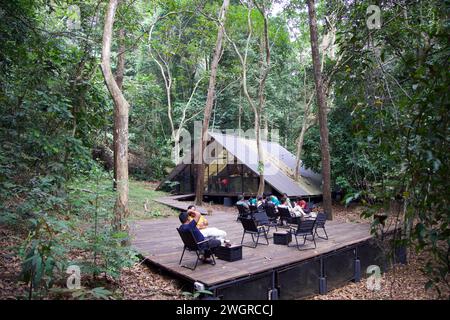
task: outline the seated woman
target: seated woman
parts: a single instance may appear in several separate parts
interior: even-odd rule
[[[290,207],[287,203],[287,201],[284,197],[281,201],[281,204],[277,207],[286,208],[289,210],[289,211],[292,217],[303,217],[307,216],[300,206],[296,205],[294,207]]]
[[[270,194],[268,198],[269,198],[269,201],[273,203],[275,206],[279,206],[281,204],[278,198],[274,195]]]
[[[305,213],[311,213],[312,209],[312,208],[309,207],[305,200],[302,199],[302,200],[297,201],[297,205],[299,205]]]
[[[257,204],[257,198],[252,194],[249,200],[248,201],[249,204],[252,205],[256,206]]]
[[[224,231],[214,227],[209,227],[209,224],[206,218],[199,213],[201,212],[196,211],[196,207],[194,205],[190,205],[187,210],[188,216],[189,221],[193,219],[195,218],[193,217],[200,215],[197,223],[197,227],[205,238],[208,239],[212,239],[211,238],[219,240],[223,243],[227,235],[228,234]]]
[[[293,208],[295,206],[293,206],[291,201],[286,193],[284,193],[282,199],[285,199],[286,200],[286,204],[289,208]],[[282,200],[281,202],[283,202]]]

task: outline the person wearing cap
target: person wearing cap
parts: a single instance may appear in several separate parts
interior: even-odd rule
[[[179,219],[182,224],[179,229],[179,230],[183,232],[187,232],[192,231],[194,237],[197,242],[205,241],[205,238],[197,227],[197,223],[199,222],[201,215],[198,211],[194,211],[194,215],[193,219],[189,222],[189,216],[188,212],[180,212]],[[213,253],[215,248],[219,247],[221,245],[221,241],[213,238],[200,245],[200,249],[203,251],[203,255],[202,260],[207,263],[210,257],[209,248]]]

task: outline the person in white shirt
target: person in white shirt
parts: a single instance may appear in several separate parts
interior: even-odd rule
[[[277,207],[287,208],[289,211],[292,217],[305,217],[306,215],[299,205],[298,206],[290,207],[287,203],[286,197],[281,200],[281,204]]]
[[[223,245],[225,238],[226,240],[227,233],[224,231],[215,227],[210,227],[208,222],[206,218],[199,213],[194,205],[190,205],[187,212],[188,214],[188,219],[191,220],[196,216],[200,216],[197,222],[197,227],[204,237],[208,239],[212,238],[215,239],[220,240]]]

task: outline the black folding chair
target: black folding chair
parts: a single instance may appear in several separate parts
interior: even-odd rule
[[[257,212],[257,206],[253,204],[250,204],[249,207],[250,212],[253,213]]]
[[[249,218],[251,215],[251,213],[249,209],[242,205],[236,205],[236,206],[238,210],[238,215],[236,221],[239,221],[239,219],[244,218]]]
[[[263,234],[264,238],[265,238],[267,243],[266,244],[262,243],[262,244],[267,245],[269,245],[268,237],[267,236],[267,232],[264,226],[258,226],[255,220],[251,218],[241,218],[240,220],[244,229],[243,234],[241,241],[241,245],[244,246],[252,248],[256,248],[259,242],[260,235]],[[254,246],[244,245],[243,242],[244,238],[247,233],[251,235]],[[256,237],[256,242],[255,239],[255,235]]]
[[[314,203],[315,202],[310,201],[308,203],[307,201],[306,209],[305,207],[304,212],[308,214],[309,213],[311,213],[316,206]]]
[[[267,203],[265,207],[265,211],[268,217],[271,222],[275,222],[276,223],[278,219],[278,213],[277,213],[275,205],[272,203]]]
[[[212,265],[216,265],[214,254],[207,244],[209,240],[205,240],[200,242],[197,242],[192,231],[181,231],[178,227],[177,230],[184,244],[183,252],[179,262],[180,266],[186,250],[196,252],[197,258],[194,267],[190,267],[183,265],[181,266],[191,270],[195,270],[199,260],[201,252],[205,254],[210,253],[212,260]],[[202,245],[205,244],[205,246]]]
[[[320,238],[323,239],[328,240],[328,236],[325,228],[326,218],[327,220],[326,214],[323,212],[321,212],[317,214],[315,228],[315,233],[319,239]],[[322,228],[325,234],[325,237],[320,237],[317,231],[318,228]]]
[[[289,231],[291,234],[295,236],[298,251],[299,250],[301,250],[298,241],[297,237],[299,236],[303,237],[303,242],[302,246],[306,244],[306,240],[315,242],[314,243],[315,249],[316,247],[315,234],[315,226],[316,220],[299,220],[299,222],[296,229],[292,227]],[[308,236],[312,236],[312,240],[307,239]]]
[[[277,225],[276,221],[271,221],[264,210],[258,210],[253,216],[254,220],[256,221],[258,226],[263,226],[267,228],[266,231],[268,235],[271,227],[275,227],[276,232],[277,230]]]
[[[278,211],[280,218],[280,223],[283,227],[284,223],[285,221],[286,223],[287,224],[292,224],[296,223],[291,214],[288,208],[280,207],[279,205],[278,210]]]

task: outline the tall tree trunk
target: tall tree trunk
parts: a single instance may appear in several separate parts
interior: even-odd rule
[[[226,14],[229,4],[229,0],[224,0],[221,9],[219,17],[220,22],[221,22],[219,27],[216,44],[213,55],[213,59],[211,63],[211,71],[207,95],[202,129],[201,140],[199,144],[199,158],[201,163],[197,165],[196,201],[197,206],[202,204],[204,187],[204,172],[205,168],[203,162],[203,150],[205,150],[208,133],[209,122],[211,115],[214,100],[216,79],[218,66],[222,50],[222,44],[225,30],[224,29],[224,25],[226,18]]]
[[[302,149],[304,141],[304,137],[306,132],[307,126],[306,128],[305,117],[303,120],[301,131],[297,142],[296,159],[295,178],[296,181],[299,181],[299,177],[300,177],[299,173],[301,165],[301,157]]]
[[[116,73],[115,80],[120,91],[122,91],[125,65],[125,29],[121,28],[119,31],[119,42],[118,63]],[[113,189],[116,190],[117,186],[117,166],[118,168],[117,160],[117,156],[119,151],[118,144],[118,136],[117,132],[118,130],[118,119],[119,111],[115,105],[114,116],[113,141],[113,153],[114,159],[113,168],[114,178],[113,185]]]
[[[264,172],[264,165],[263,152],[261,144],[260,130],[261,122],[265,105],[265,86],[270,68],[270,51],[268,27],[268,20],[266,11],[264,1],[259,4],[257,1],[253,1],[263,18],[263,34],[261,40],[260,50],[261,56],[259,86],[258,91],[259,109],[257,114],[255,114],[255,124],[257,123],[258,128],[255,126],[257,143],[258,157],[258,169],[260,177],[258,191],[258,195],[262,195],[265,187]],[[264,131],[263,135],[266,140],[268,139],[268,118],[266,114],[264,118]]]
[[[259,196],[263,194],[264,192],[265,185],[264,168],[264,156],[261,144],[261,132],[260,123],[261,121],[259,112],[255,112],[255,124],[256,142],[258,158],[258,166],[259,182],[257,195]]]
[[[114,102],[117,113],[114,118],[118,120],[116,124],[118,149],[117,158],[117,196],[114,210],[115,214],[113,224],[114,230],[122,230],[123,219],[128,217],[129,212],[128,205],[128,119],[129,105],[118,86],[112,72],[110,63],[112,35],[113,31],[114,18],[118,3],[118,0],[110,0],[105,18],[102,47],[102,56],[101,69],[108,89]]]
[[[256,138],[256,142],[258,157],[258,173],[260,177],[258,189],[258,195],[263,195],[265,183],[264,176],[264,154],[261,145],[261,111],[264,107],[265,99],[264,95],[265,83],[269,72],[270,62],[270,49],[268,35],[268,26],[267,15],[265,12],[264,6],[260,6],[255,0],[253,2],[263,17],[264,21],[264,45],[259,47],[264,49],[265,52],[261,52],[261,56],[265,55],[265,59],[261,59],[260,74],[258,89],[258,97],[259,101],[258,106],[254,101],[248,92],[247,81],[247,60],[251,37],[252,37],[252,26],[251,15],[252,9],[250,4],[248,4],[247,20],[248,32],[244,54],[243,56],[237,47],[236,43],[227,35],[228,40],[232,45],[241,63],[242,69],[242,90],[251,108],[255,115],[255,121],[254,126]]]
[[[299,171],[301,164],[301,157],[305,134],[311,128],[315,122],[311,122],[311,112],[312,114],[311,105],[314,97],[314,93],[310,95],[308,102],[306,96],[307,92],[306,87],[306,80],[304,82],[304,100],[305,104],[303,117],[301,130],[299,136],[297,140],[296,161],[295,177],[293,178],[298,182],[300,177]],[[316,117],[313,118],[316,120]],[[306,79],[306,75],[305,78]]]
[[[239,93],[239,103],[238,120],[238,128],[239,136],[241,135],[242,123],[242,91],[240,88]]]
[[[315,9],[314,0],[308,0],[308,7],[310,31],[311,45],[313,65],[314,74],[316,89],[316,94],[318,106],[318,113],[320,132],[321,153],[323,185],[323,206],[328,219],[332,220],[331,182],[331,171],[329,147],[328,137],[327,114],[326,100],[325,93],[323,89],[323,82],[321,70],[321,65],[319,53],[317,23]]]

